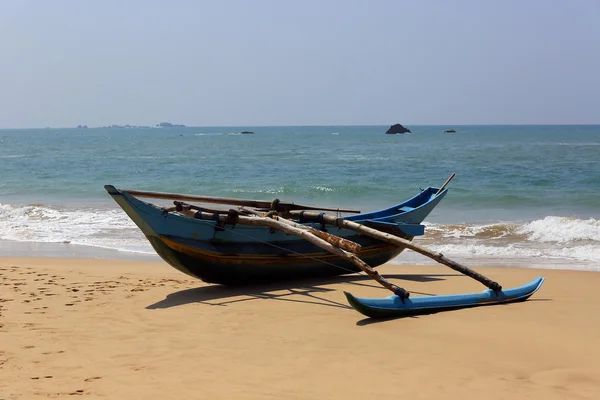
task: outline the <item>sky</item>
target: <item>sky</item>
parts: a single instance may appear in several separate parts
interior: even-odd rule
[[[395,0],[246,1],[60,0],[0,0],[0,128],[68,127],[83,124],[98,126],[113,124],[152,125],[164,121],[191,126],[338,125],[549,124],[600,124],[600,0],[409,1]]]

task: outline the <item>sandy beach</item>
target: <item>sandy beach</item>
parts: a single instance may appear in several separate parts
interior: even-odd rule
[[[68,258],[0,258],[0,399],[70,398],[78,394],[90,398],[127,399],[255,398],[288,399],[408,398],[413,399],[600,399],[600,303],[596,296],[600,281],[600,274],[592,272],[497,268],[479,270],[507,287],[520,285],[541,274],[548,279],[540,291],[525,303],[468,309],[422,316],[381,321],[368,320],[347,306],[343,293],[344,289],[360,296],[388,296],[387,292],[365,277],[355,275],[324,280],[246,287],[225,287],[206,284],[175,271],[165,263]],[[483,286],[444,267],[401,267],[388,265],[378,269],[389,278],[411,291],[414,295],[480,291]]]

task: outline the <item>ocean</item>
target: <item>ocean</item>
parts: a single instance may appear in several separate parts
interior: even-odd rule
[[[113,128],[0,130],[0,255],[65,256],[81,254],[102,258],[158,258],[145,238],[102,187],[108,183],[120,188],[271,200],[275,198],[314,205],[357,208],[366,212],[396,204],[418,193],[422,187],[441,185],[454,172],[447,196],[426,220],[426,235],[415,239],[418,243],[471,266],[510,266],[600,271],[600,126],[408,126],[412,134],[386,135],[387,126],[206,127],[168,128]],[[432,264],[431,260],[407,251],[392,261],[397,264]],[[253,135],[238,134],[242,130],[254,131]],[[452,127],[457,133],[443,133]]]

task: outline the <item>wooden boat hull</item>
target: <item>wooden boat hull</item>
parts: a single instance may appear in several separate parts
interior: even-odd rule
[[[539,277],[522,286],[503,290],[497,293],[490,289],[478,293],[411,297],[403,300],[395,295],[384,298],[358,298],[347,292],[344,292],[348,301],[353,308],[364,315],[373,318],[386,318],[433,313],[438,312],[487,305],[494,305],[525,301],[541,287],[544,281],[544,277]]]
[[[330,254],[310,253],[295,256],[262,254],[258,255],[241,254],[237,255],[205,252],[195,247],[183,245],[168,238],[147,237],[158,254],[173,267],[187,274],[207,282],[231,285],[292,279],[333,276],[361,271],[352,263]],[[370,265],[380,265],[400,254],[404,250],[394,246],[373,246],[368,255],[361,254],[361,258]]]
[[[143,232],[159,256],[176,269],[207,282],[225,284],[240,284],[312,277],[332,276],[361,271],[357,266],[302,239],[263,227],[243,225],[220,225],[215,221],[187,218],[175,212],[169,212],[108,185],[106,190]],[[420,224],[446,194],[446,189],[436,195],[437,188],[428,188],[414,197],[399,205],[373,213],[352,216],[347,219],[376,226],[392,226],[393,234],[411,241],[415,235],[423,234],[423,228]],[[355,242],[363,246],[359,257],[372,267],[383,264],[401,253],[403,248],[359,234],[355,231],[328,226],[335,235]],[[321,229],[321,224],[308,222],[306,225]]]

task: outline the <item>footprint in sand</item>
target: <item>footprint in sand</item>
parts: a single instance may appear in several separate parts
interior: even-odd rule
[[[530,380],[535,383],[552,387],[559,390],[569,390],[575,387],[586,388],[586,389],[600,392],[600,375],[592,371],[573,369],[553,369],[551,370],[541,371],[531,374]]]
[[[94,377],[91,377],[84,380],[86,382],[90,382],[94,380],[102,379],[102,377],[98,376]]]
[[[65,353],[65,351],[61,351],[63,350],[59,351],[55,351],[43,352],[40,354],[47,355],[54,354],[58,354]]]

